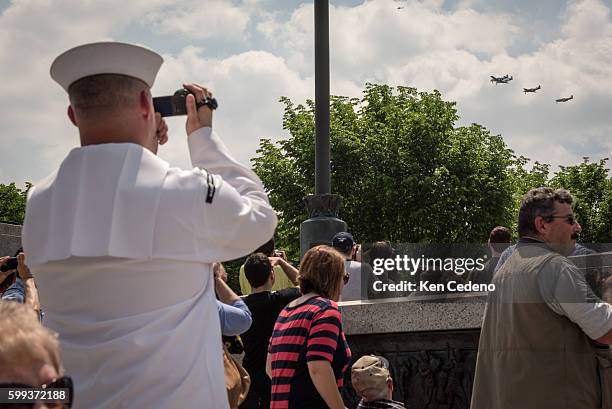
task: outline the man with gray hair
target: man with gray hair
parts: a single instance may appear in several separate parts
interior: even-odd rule
[[[277,220],[257,175],[233,159],[219,137],[212,130],[212,110],[203,102],[212,97],[210,90],[197,84],[183,84],[190,93],[186,98],[186,133],[193,169],[187,171],[172,167],[156,155],[159,146],[168,141],[168,129],[160,114],[155,112],[150,90],[163,60],[156,52],[130,44],[107,42],[78,46],[58,56],[51,66],[51,77],[67,91],[70,101],[67,117],[78,128],[81,144],[67,155],[57,171],[30,189],[23,232],[23,244],[38,285],[42,305],[46,313],[45,324],[58,333],[65,366],[74,378],[76,390],[75,407],[95,409],[228,408],[224,378],[220,327],[214,293],[212,263],[242,257],[268,240],[274,232]]]
[[[531,190],[523,197],[519,212],[518,228],[520,239],[514,252],[492,279],[496,289],[489,293],[480,339],[471,405],[471,409],[513,409],[517,408],[557,409],[562,407],[576,409],[609,408],[612,402],[606,401],[610,396],[609,372],[611,368],[598,355],[597,347],[601,344],[612,344],[612,307],[595,296],[580,271],[566,258],[574,249],[572,237],[580,228],[574,217],[572,207],[573,198],[567,190],[543,187]]]

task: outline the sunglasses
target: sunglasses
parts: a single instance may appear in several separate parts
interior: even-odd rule
[[[349,282],[350,276],[351,275],[347,272],[346,272],[343,277],[343,281],[345,285]]]
[[[554,219],[562,219],[568,224],[572,226],[577,222],[577,221],[574,215],[568,215],[564,216],[549,216],[545,218],[550,222]]]
[[[33,409],[37,403],[44,403],[49,409],[66,409],[71,408],[73,401],[74,391],[72,379],[68,376],[63,376],[65,377],[57,378],[46,384],[39,386],[17,383],[0,383],[0,389],[33,389],[37,391],[44,391],[46,394],[39,393],[40,399],[33,402],[15,403],[0,403],[0,409]],[[15,400],[32,400],[29,396],[31,394],[20,395],[19,392],[23,394],[30,391],[16,391]],[[58,389],[68,389],[67,397],[65,390]]]

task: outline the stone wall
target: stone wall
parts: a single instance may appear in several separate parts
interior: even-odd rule
[[[21,225],[12,224],[4,223],[0,223],[0,256],[8,255],[13,256],[17,250],[21,247]]]
[[[343,325],[353,356],[353,361],[366,354],[382,355],[389,360],[394,386],[393,399],[404,402],[407,408],[430,409],[469,409],[481,323],[485,305],[486,293],[472,293],[416,297],[409,299],[394,299],[346,302],[340,304],[343,316]],[[358,399],[352,390],[349,370],[345,378],[344,399],[348,407],[356,407]]]
[[[486,293],[468,293],[464,294],[446,294],[405,298],[364,301],[341,302],[343,325],[353,356],[353,362],[363,355],[374,354],[383,356],[389,360],[394,384],[393,399],[404,402],[407,409],[468,409],[471,397],[481,324],[485,306]],[[570,258],[586,276],[589,283],[599,295],[606,290],[602,287],[603,280],[612,274],[612,252]],[[345,386],[343,396],[348,407],[356,407],[357,399],[351,386],[349,369],[344,380]]]

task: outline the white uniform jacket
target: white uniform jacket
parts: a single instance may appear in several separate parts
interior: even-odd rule
[[[186,171],[174,168],[140,145],[127,143],[92,145],[73,149],[54,173],[30,190],[23,232],[23,243],[28,263],[36,277],[46,325],[59,333],[62,357],[67,372],[75,381],[75,407],[96,409],[137,408],[227,408],[221,351],[221,338],[210,263],[244,256],[272,237],[276,224],[276,216],[257,176],[234,160],[210,128],[202,128],[191,134],[188,140],[194,169]]]

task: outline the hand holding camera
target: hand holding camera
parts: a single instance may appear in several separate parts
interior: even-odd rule
[[[25,263],[25,254],[23,253],[19,253],[16,258],[18,263],[17,267],[17,271],[20,278],[24,281],[33,277],[28,266]]]
[[[3,257],[0,257],[0,272],[12,272],[17,269],[18,263],[17,257],[12,257],[7,256]]]
[[[160,114],[162,117],[180,115],[187,115],[186,130],[188,135],[201,127],[212,127],[212,111],[218,107],[217,101],[206,88],[198,84],[191,83],[189,84],[183,84],[183,89],[176,91],[173,96],[157,97],[153,98],[155,112]]]
[[[195,92],[183,88],[176,91],[173,96],[153,97],[154,111],[160,113],[162,117],[182,115],[187,115],[186,103],[186,99],[189,94],[197,96]],[[196,99],[196,108],[200,108],[206,106],[212,110],[216,109],[218,106],[217,100],[211,96],[206,96],[201,99]]]
[[[284,250],[280,249],[275,249],[274,252],[274,257],[279,257],[286,261],[288,261],[288,259]]]
[[[8,256],[4,256],[0,258],[0,294],[7,289],[9,285],[12,284],[15,271],[17,267],[17,258]],[[4,281],[8,279],[10,281]]]
[[[224,267],[222,263],[216,262],[214,263],[213,264],[213,270],[214,278],[217,279],[217,278],[222,280],[223,282],[227,282],[228,277],[227,272]]]

